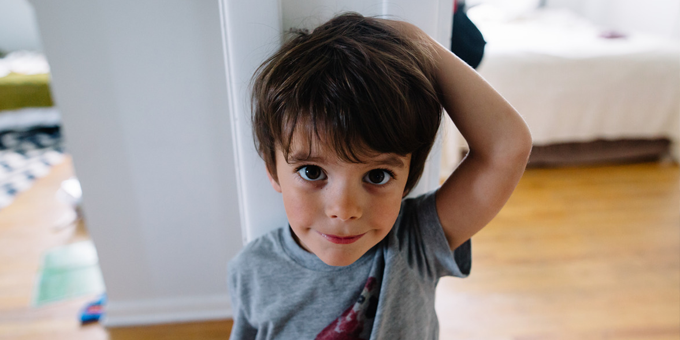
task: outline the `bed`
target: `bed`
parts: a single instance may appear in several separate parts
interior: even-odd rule
[[[589,22],[566,9],[540,8],[513,18],[494,6],[484,4],[468,9],[468,16],[479,28],[487,42],[484,58],[477,71],[517,109],[529,125],[534,141],[533,163],[540,163],[549,159],[559,162],[562,153],[564,163],[569,163],[569,158],[594,161],[614,154],[634,156],[652,150],[673,150],[675,161],[679,160],[678,144],[680,136],[680,44],[676,41],[641,34],[607,31]],[[457,157],[448,155],[448,166]],[[569,150],[577,153],[569,156]]]
[[[36,179],[47,174],[51,166],[64,160],[60,128],[60,114],[53,104],[49,86],[50,79],[49,68],[43,55],[33,52],[19,51],[0,58],[0,209],[10,204],[19,193],[29,188]]]
[[[49,86],[49,67],[43,55],[38,53],[26,51],[16,51],[0,59],[0,112],[15,110],[29,107],[33,108],[40,107],[50,107],[54,105],[51,96]]]

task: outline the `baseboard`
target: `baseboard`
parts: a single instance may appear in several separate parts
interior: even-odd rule
[[[678,138],[673,141],[671,145],[671,156],[674,161],[678,164],[680,164],[680,138]]]
[[[102,323],[107,327],[116,327],[187,322],[202,321],[231,318],[232,312],[228,295],[217,295],[213,296],[188,297],[124,301],[107,301],[106,310]]]

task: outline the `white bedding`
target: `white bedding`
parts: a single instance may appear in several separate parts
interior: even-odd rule
[[[605,31],[566,10],[542,9],[520,17],[509,18],[491,6],[481,5],[469,10],[468,14],[482,32],[487,42],[484,58],[478,70],[522,115],[529,125],[535,144],[542,145],[561,142],[590,141],[595,139],[646,138],[668,137],[677,143],[680,139],[680,46],[677,42],[639,34],[629,34],[624,38],[606,39],[599,36]]]

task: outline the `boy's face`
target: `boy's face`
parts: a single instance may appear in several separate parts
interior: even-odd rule
[[[278,182],[268,175],[274,189],[282,194],[288,220],[300,246],[319,257],[325,263],[332,266],[344,266],[352,264],[386,236],[397,219],[409,171],[411,155],[401,156],[394,154],[375,154],[364,163],[350,163],[340,160],[333,151],[318,141],[314,143],[310,154],[305,141],[300,139],[296,132],[293,139],[288,162],[284,159],[283,152],[277,147],[276,164]]]

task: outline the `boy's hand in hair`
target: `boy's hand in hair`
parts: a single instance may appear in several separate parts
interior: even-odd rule
[[[439,217],[451,249],[455,249],[484,227],[500,210],[509,198],[523,174],[532,146],[532,139],[528,128],[523,119],[511,105],[469,66],[417,27],[409,23],[382,19],[382,21],[408,37],[420,42],[433,53],[436,66],[436,87],[440,94],[441,103],[454,123],[468,143],[470,150],[468,154],[436,193],[436,206]]]

